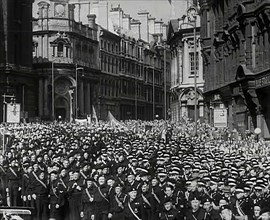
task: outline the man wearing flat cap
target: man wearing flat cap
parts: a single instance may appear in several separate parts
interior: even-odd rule
[[[173,207],[173,203],[172,199],[168,197],[168,198],[165,199],[163,203],[163,207],[164,207],[160,213],[159,216],[160,220],[183,220],[184,218],[184,216],[179,213],[178,210]]]

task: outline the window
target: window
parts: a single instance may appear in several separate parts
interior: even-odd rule
[[[195,64],[194,60],[195,62],[194,55],[195,55],[194,52],[190,52],[192,53],[189,53],[190,67],[190,75],[194,75],[195,73]],[[200,69],[199,68],[199,59],[198,52],[196,52],[196,70]]]
[[[63,42],[59,42],[57,48],[57,56],[59,57],[63,57],[63,54],[64,46]]]

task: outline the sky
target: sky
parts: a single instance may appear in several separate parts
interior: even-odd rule
[[[148,10],[151,15],[157,19],[161,19],[167,23],[170,20],[171,16],[171,5],[168,0],[109,0],[109,2],[115,6],[120,5],[126,14],[130,14],[133,18],[137,19],[137,12],[140,10]],[[187,4],[187,0],[172,0],[173,4],[175,5],[174,10],[174,16],[178,17],[178,18],[182,17],[183,13],[184,13],[183,9],[185,9]]]
[[[110,0],[110,3],[114,6],[120,5],[126,14],[130,14],[133,18],[137,18],[137,12],[141,10],[148,10],[151,15],[157,19],[163,19],[164,21],[168,21],[170,17],[170,8],[171,10],[170,4],[168,0],[119,0]]]

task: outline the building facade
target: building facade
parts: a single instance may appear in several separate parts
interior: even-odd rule
[[[103,17],[96,20],[100,22],[99,40],[100,48],[100,65],[101,69],[99,103],[99,114],[101,119],[106,119],[109,110],[118,119],[123,120],[134,119],[151,120],[157,118],[164,118],[167,113],[164,107],[164,87],[164,79],[169,83],[170,61],[169,53],[166,59],[166,70],[164,67],[164,44],[160,44],[164,41],[166,27],[163,22],[151,17],[147,11],[140,11],[138,14],[141,20],[134,20],[129,15],[124,13],[122,9],[119,5],[110,9],[109,14],[104,13],[108,10],[107,1],[94,3],[92,11],[99,15],[109,16],[106,19]],[[167,86],[166,98],[169,107],[169,86]],[[165,69],[167,78],[163,76]]]
[[[200,35],[200,19],[198,15],[195,21],[190,21],[188,17],[184,15],[182,18],[171,20],[169,27],[167,44],[169,44],[171,52],[171,117],[172,121],[178,121],[190,119],[190,120],[194,121],[195,112],[195,100],[196,102],[197,119],[204,119],[204,107],[203,90],[204,86],[203,71],[203,62],[201,54],[201,49],[199,41]],[[195,87],[196,89],[196,99],[195,96]]]
[[[74,20],[74,5],[68,3],[68,1],[35,1],[37,11],[34,12],[33,31],[33,66],[35,74],[38,76],[38,98],[39,102],[38,111],[38,116],[42,119],[56,119],[60,117],[63,120],[71,120],[75,118],[85,117],[92,113],[92,105],[97,109],[98,103],[99,79],[100,68],[99,65],[99,58],[98,27],[95,22],[95,15],[88,14],[88,24],[84,25]]]
[[[26,0],[14,1],[16,0],[4,0],[0,2],[0,44],[1,48],[0,53],[0,121],[6,121],[6,112],[2,109],[6,109],[6,104],[12,101],[20,104],[21,117],[34,117],[38,111],[37,106],[38,100],[36,82],[37,84],[37,77],[32,71],[32,1]]]
[[[269,35],[269,28],[270,18],[269,13],[270,5],[270,1],[254,0],[256,1],[238,0],[221,0],[200,0],[201,12],[201,40],[204,63],[205,89],[204,93],[206,104],[206,113],[209,122],[213,123],[214,116],[213,113],[217,107],[227,109],[228,125],[231,129],[235,128],[242,132],[246,130],[254,131],[254,128],[260,128],[264,137],[269,138],[270,115],[269,88],[269,81],[270,67],[269,58],[270,54]]]

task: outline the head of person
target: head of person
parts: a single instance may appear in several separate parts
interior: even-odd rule
[[[225,206],[221,206],[220,209],[220,214],[223,220],[231,220],[233,216],[231,208],[227,205],[223,205]]]
[[[189,199],[190,200],[190,204],[193,212],[197,211],[200,207],[201,201],[200,197],[196,195],[191,195]]]
[[[261,209],[260,205],[256,204],[253,206],[253,215],[257,218],[259,218],[261,213]]]
[[[127,177],[128,182],[130,183],[134,182],[135,178],[135,175],[133,173],[129,173]]]
[[[87,188],[90,188],[93,184],[94,183],[94,179],[92,178],[87,178],[86,180],[86,184]]]
[[[121,184],[119,183],[118,182],[115,186],[115,193],[117,194],[121,193],[123,188]]]
[[[165,200],[164,203],[164,209],[167,211],[171,210],[173,206],[172,200],[169,198]]]
[[[135,188],[131,188],[131,190],[130,188],[128,194],[131,199],[134,200],[137,196],[137,190]]]
[[[142,186],[141,187],[141,191],[144,193],[148,191],[149,190],[149,186],[148,182],[143,182]]]
[[[172,196],[174,191],[174,187],[171,185],[166,185],[165,190],[165,194],[169,197],[171,197]]]
[[[208,212],[212,207],[212,203],[211,198],[205,198],[202,202],[203,208]]]
[[[98,184],[101,186],[105,184],[106,183],[105,176],[102,175],[98,177]]]

